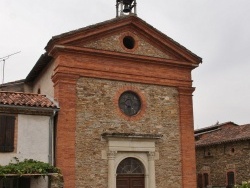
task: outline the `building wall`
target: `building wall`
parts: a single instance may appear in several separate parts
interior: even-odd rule
[[[47,47],[48,53],[54,57],[55,68],[52,79],[54,83],[54,95],[60,105],[60,111],[58,114],[58,118],[56,142],[56,164],[63,172],[65,183],[64,188],[79,187],[79,183],[87,182],[86,184],[101,182],[97,187],[106,187],[108,182],[106,170],[102,168],[101,175],[94,175],[98,172],[94,170],[93,177],[80,175],[81,171],[84,167],[90,167],[86,164],[100,163],[98,169],[102,165],[107,166],[107,160],[101,158],[101,152],[100,147],[106,147],[105,143],[99,143],[101,133],[104,132],[103,127],[110,131],[121,130],[127,131],[131,130],[143,133],[148,131],[163,132],[167,130],[166,126],[162,126],[162,122],[169,121],[179,121],[175,125],[171,124],[171,130],[174,136],[170,135],[171,140],[178,132],[177,136],[179,151],[173,146],[161,149],[165,152],[163,156],[159,153],[159,159],[156,163],[157,168],[165,170],[156,171],[156,185],[162,187],[170,186],[170,183],[176,184],[176,187],[189,188],[195,187],[196,183],[195,153],[194,136],[193,130],[192,93],[194,90],[192,87],[191,70],[195,68],[199,63],[197,59],[191,56],[175,45],[170,48],[171,42],[162,35],[157,34],[149,28],[144,26],[134,31],[129,22],[125,28],[112,25],[99,29],[109,31],[97,34],[98,28],[92,31],[80,32],[74,35],[59,40]],[[145,111],[145,114],[139,118],[131,118],[134,120],[125,120],[118,110],[114,110],[115,104],[107,103],[107,99],[114,101],[115,92],[114,87],[128,87],[130,85],[145,93],[145,101],[150,102]],[[170,97],[166,95],[166,98],[157,98],[153,91],[162,96],[163,94],[158,92],[167,88],[172,89],[176,92],[175,104],[178,106],[172,107],[179,112],[173,112],[174,118],[169,116],[160,111],[162,103]],[[134,49],[125,49],[122,38],[127,35],[134,37],[135,41],[135,45]],[[85,78],[105,79],[108,83],[99,84],[99,87],[93,86],[90,81],[81,80]],[[175,159],[178,161],[174,168],[161,165],[161,158],[165,158],[164,164]],[[88,152],[93,154],[93,160],[84,162],[78,159],[86,157]],[[88,116],[100,119],[106,119],[98,123],[87,121]],[[90,132],[94,132],[94,137],[90,137],[90,133],[82,131],[89,126],[92,126]],[[143,125],[146,121],[148,127],[154,123],[161,125],[154,125],[153,129],[145,129]],[[85,89],[89,96],[85,99],[83,94],[79,95]],[[78,120],[79,113],[86,115],[85,119]],[[106,97],[105,101],[100,101],[100,92]],[[89,102],[94,101],[86,108],[84,102]],[[84,122],[83,126],[78,127],[78,121]],[[84,146],[84,142],[89,143],[93,142],[98,145],[91,144]],[[87,85],[78,86],[80,82],[86,82]],[[106,88],[113,92],[108,96]],[[150,113],[159,115],[151,118]],[[80,133],[84,134],[80,140],[78,137]],[[155,97],[155,106],[152,106],[154,97]],[[111,114],[106,116],[107,112],[116,112]],[[99,109],[105,108],[105,113]],[[164,143],[169,143],[165,141],[166,137],[163,137]],[[159,147],[159,143],[156,147],[158,153]],[[121,128],[114,123],[121,124]],[[141,23],[136,22],[136,27]],[[126,122],[131,122],[128,127]],[[118,80],[112,82],[106,80]],[[82,138],[86,135],[86,141]],[[81,148],[77,148],[81,142]],[[161,41],[167,42],[162,45]],[[176,152],[180,153],[179,158]],[[142,32],[144,29],[147,33]],[[113,84],[114,88],[110,88]],[[172,142],[176,146],[176,142]],[[170,156],[166,155],[167,152]]]
[[[49,186],[48,187],[49,183],[49,179],[46,175],[45,177],[35,177],[31,178],[30,187],[33,188],[48,188]]]
[[[159,159],[155,161],[156,177],[156,184],[157,188],[176,187],[182,188],[182,175],[179,120],[179,111],[178,90],[173,87],[168,87],[145,84],[141,84],[101,79],[85,78],[83,77],[78,80],[77,85],[76,132],[76,187],[107,187],[108,171],[108,159],[102,159],[102,151],[107,148],[107,142],[101,140],[101,134],[105,132],[135,133],[144,134],[163,134],[163,138],[156,143],[156,150],[159,154]],[[142,111],[134,118],[128,118],[121,113],[118,106],[118,99],[120,94],[126,90],[131,90],[138,93],[142,100]]]
[[[16,145],[15,151],[11,153],[0,153],[0,164],[3,165],[7,165],[10,161],[14,162],[13,157],[16,157],[21,161],[25,159],[32,159],[41,161],[46,162],[48,162],[49,148],[49,118],[51,118],[46,116],[30,115],[23,115],[19,114],[16,119],[15,133],[16,137],[15,145]]]
[[[135,49],[131,50],[134,54],[150,56],[155,57],[165,58],[168,59],[173,58],[172,55],[167,54],[165,50],[164,53],[144,39],[140,37],[139,37],[138,33],[134,31],[132,32],[126,32],[122,31],[124,32],[119,32],[118,34],[106,37],[104,37],[95,41],[92,41],[83,45],[84,44],[79,43],[74,45],[81,47],[86,47],[90,48],[99,49],[118,52],[127,53],[129,50],[124,47],[123,42],[123,37],[129,35],[134,37],[136,42],[135,45]]]
[[[58,65],[55,70],[55,74],[53,77],[55,98],[57,98],[60,105],[60,111],[58,115],[58,121],[56,141],[56,165],[62,170],[65,182],[65,187],[76,187],[76,159],[76,133],[80,132],[76,128],[78,97],[77,93],[78,91],[77,82],[80,77],[89,77],[100,78],[108,80],[122,80],[127,82],[118,81],[113,83],[143,83],[145,87],[154,86],[158,88],[175,88],[176,93],[176,104],[178,100],[178,114],[176,114],[179,122],[175,127],[179,135],[179,145],[181,154],[179,163],[181,170],[181,183],[177,181],[178,184],[182,184],[182,188],[193,188],[196,184],[195,151],[193,126],[192,99],[192,93],[194,90],[190,85],[190,70],[176,67],[166,67],[165,65],[151,64],[146,63],[136,64],[137,62],[118,59],[116,60],[105,56],[99,57],[91,55],[67,54],[58,57],[54,62]],[[97,94],[105,89],[101,86],[97,88],[95,86],[90,95],[94,101]],[[156,118],[153,122],[159,122],[163,119]],[[176,170],[172,170],[172,174],[176,177]],[[149,110],[147,115],[155,112]],[[162,181],[156,180],[162,184],[167,180]],[[99,106],[95,112],[99,113]],[[169,156],[164,156],[167,161]],[[159,101],[165,99],[160,97]],[[155,77],[156,73],[159,78]],[[170,182],[175,184],[175,181]],[[147,108],[152,109],[151,106]],[[87,107],[86,112],[89,111]],[[179,168],[177,167],[178,174]],[[150,95],[153,97],[158,97]]]
[[[38,93],[38,90],[40,90],[40,93],[48,96],[49,97],[53,98],[54,96],[53,82],[52,82],[51,78],[53,74],[54,68],[54,62],[52,61],[43,71],[36,79],[33,85],[32,89],[32,93]]]
[[[227,172],[231,171],[235,172],[235,180],[238,185],[243,181],[248,181],[250,177],[250,169],[248,168],[250,164],[250,141],[241,141],[239,142],[234,142],[230,143],[211,146],[203,147],[196,148],[197,172],[198,173],[202,173],[206,170],[208,172],[211,185],[216,186],[227,186],[227,180],[226,178]],[[207,153],[210,152],[210,155]]]
[[[24,86],[25,88],[24,80],[17,80],[19,81],[10,82],[3,84],[0,85],[0,91],[4,91],[17,92],[24,92]]]

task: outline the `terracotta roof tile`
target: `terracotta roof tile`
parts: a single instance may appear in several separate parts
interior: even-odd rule
[[[0,94],[0,105],[11,105],[20,106],[33,107],[52,108],[57,108],[56,104],[54,103],[50,100],[44,95],[39,94],[35,94],[19,92],[5,92],[1,91]]]
[[[225,124],[218,125],[217,129],[201,132],[195,134],[196,142],[196,147],[200,147],[202,146],[218,144],[235,141],[245,140],[250,139],[250,124],[242,125],[240,126],[235,124],[231,122],[226,123],[228,124],[223,123]]]

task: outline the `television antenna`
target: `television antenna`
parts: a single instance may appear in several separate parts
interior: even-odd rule
[[[18,51],[18,52],[13,53],[6,56],[0,58],[0,62],[3,61],[3,71],[2,84],[4,83],[4,75],[5,71],[4,73],[5,69],[5,62],[9,57],[19,53],[22,51]]]

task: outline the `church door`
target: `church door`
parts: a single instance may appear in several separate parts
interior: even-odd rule
[[[130,175],[125,176],[121,175],[118,175],[117,178],[117,188],[144,188],[144,176],[133,176],[132,174]]]
[[[134,158],[126,158],[119,164],[117,170],[116,187],[119,188],[145,188],[145,183],[144,185],[145,180],[144,175],[144,167],[143,165],[138,159]]]

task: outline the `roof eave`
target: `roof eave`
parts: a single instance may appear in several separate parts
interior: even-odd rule
[[[52,59],[53,58],[46,53],[45,53],[43,54],[42,54],[32,69],[27,76],[25,80],[25,83],[31,82],[35,80],[36,78],[41,72],[44,68],[45,67],[47,66]]]
[[[24,114],[41,115],[51,115],[55,112],[57,112],[61,109],[57,107],[46,107],[28,106],[24,106],[12,105],[0,104],[0,113],[17,113]]]

